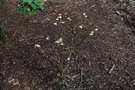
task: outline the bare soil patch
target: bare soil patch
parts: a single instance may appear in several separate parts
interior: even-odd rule
[[[61,2],[57,1],[47,1],[47,6],[45,10],[32,17],[25,15],[20,14],[17,9],[18,0],[5,0],[5,2],[0,10],[0,21],[7,21],[7,31],[6,35],[5,42],[0,42],[0,90],[135,90],[135,45],[134,22],[134,8],[130,7],[126,8],[131,15],[123,11],[120,12],[127,14],[123,16],[116,14],[116,11],[122,9],[112,0],[69,0]]]

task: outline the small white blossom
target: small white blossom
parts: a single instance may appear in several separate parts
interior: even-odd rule
[[[86,14],[85,18],[89,17],[87,16]]]
[[[83,13],[83,16],[87,15],[85,14],[87,13]]]
[[[64,39],[60,38],[56,41],[54,42],[57,44],[64,45],[63,40]]]
[[[98,31],[98,28],[95,28],[95,31]]]
[[[60,19],[63,17],[61,15],[57,17]]]
[[[54,25],[57,26],[58,25],[55,21]]]
[[[54,42],[58,44],[63,42],[62,38],[60,38],[56,41]]]
[[[71,21],[72,20],[69,16],[67,19],[67,20]]]
[[[91,36],[94,35],[94,31],[91,31],[89,35]]]
[[[59,44],[62,46],[65,44],[62,42]]]
[[[48,36],[47,35],[46,40],[50,40],[50,37]]]
[[[40,48],[41,46],[42,45],[36,44],[35,43],[35,48]]]
[[[57,22],[59,19],[60,18],[56,18]]]
[[[67,59],[68,60],[70,60],[69,56]]]
[[[87,17],[86,13],[83,13],[83,16],[87,18],[88,16]]]
[[[64,21],[60,22],[63,24],[66,22]]]
[[[83,25],[81,25],[78,27],[82,29],[83,27]]]

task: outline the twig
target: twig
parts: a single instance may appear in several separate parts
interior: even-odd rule
[[[79,90],[80,90],[82,82],[83,82],[83,68],[81,68],[81,71],[80,76],[81,74],[80,79]]]
[[[113,73],[111,72],[113,71],[115,67],[115,63],[110,70],[109,73]]]
[[[63,69],[62,74],[62,76],[64,72],[65,72],[69,65],[71,60],[72,53],[73,51],[69,49],[68,48],[69,54],[69,58],[68,56],[69,59],[65,68]]]

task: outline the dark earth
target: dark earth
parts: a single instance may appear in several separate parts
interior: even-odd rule
[[[27,15],[19,14],[17,7],[20,0],[5,0],[0,9],[0,21],[6,21],[6,36],[4,41],[0,41],[0,90],[135,90],[135,27],[135,6],[125,4],[121,5],[117,3],[112,0],[49,0],[45,2],[47,6],[44,11],[39,11],[36,16],[32,17]]]

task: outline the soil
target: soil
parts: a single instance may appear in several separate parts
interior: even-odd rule
[[[44,11],[39,11],[36,16],[32,17],[25,15],[20,14],[17,9],[18,1],[20,0],[5,0],[0,10],[0,21],[6,21],[7,25],[7,31],[5,40],[0,42],[0,90],[135,90],[135,38],[134,27],[135,25],[134,21],[135,19],[134,8],[130,6],[125,6],[121,7],[116,3],[112,0],[51,0],[46,2],[47,6]],[[124,15],[117,15],[119,14],[117,10],[120,10],[126,7],[129,13],[127,13],[123,10]]]

